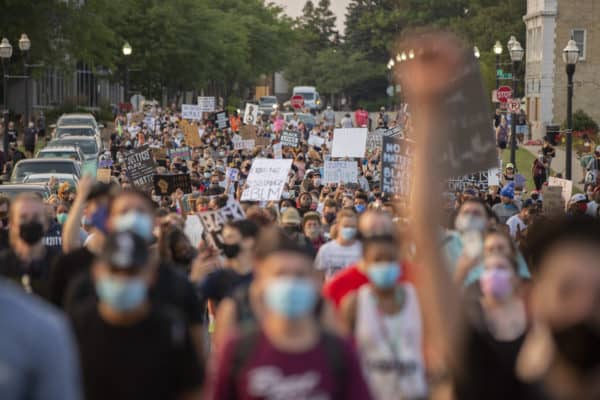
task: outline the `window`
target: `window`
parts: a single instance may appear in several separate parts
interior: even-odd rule
[[[586,30],[584,29],[574,29],[570,32],[577,45],[579,49],[580,55],[580,60],[585,60],[586,50]]]

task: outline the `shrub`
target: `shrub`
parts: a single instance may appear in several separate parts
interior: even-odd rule
[[[573,115],[573,132],[584,132],[589,135],[590,134],[594,135],[598,132],[599,128],[597,123],[585,112],[579,108]],[[566,129],[567,124],[566,121],[563,124],[563,129]]]

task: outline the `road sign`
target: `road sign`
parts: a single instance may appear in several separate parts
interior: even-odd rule
[[[512,89],[508,86],[502,86],[498,88],[497,93],[497,98],[499,102],[504,103],[508,102],[508,100],[512,98]]]
[[[291,98],[291,104],[293,108],[298,109],[302,108],[304,105],[304,98],[300,95],[296,95]]]
[[[508,109],[510,112],[515,113],[519,111],[520,109],[520,100],[518,99],[512,99],[506,104],[508,105]]]

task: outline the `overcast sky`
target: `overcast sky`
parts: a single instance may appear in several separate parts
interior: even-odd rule
[[[337,18],[336,22],[338,31],[343,34],[344,30],[344,21],[347,7],[350,1],[351,0],[331,0],[331,7],[332,11],[336,14]],[[287,14],[293,17],[300,16],[306,0],[267,0],[267,2],[271,1],[276,4],[283,6],[285,9]],[[313,0],[313,2],[316,6],[318,4],[318,0]]]

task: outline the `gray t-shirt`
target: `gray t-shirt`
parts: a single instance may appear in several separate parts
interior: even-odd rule
[[[337,241],[333,240],[323,245],[318,252],[315,259],[315,267],[317,270],[324,271],[326,279],[330,278],[338,271],[360,260],[362,256],[362,246],[360,242],[356,241],[351,245],[347,246],[343,246],[337,243]]]

